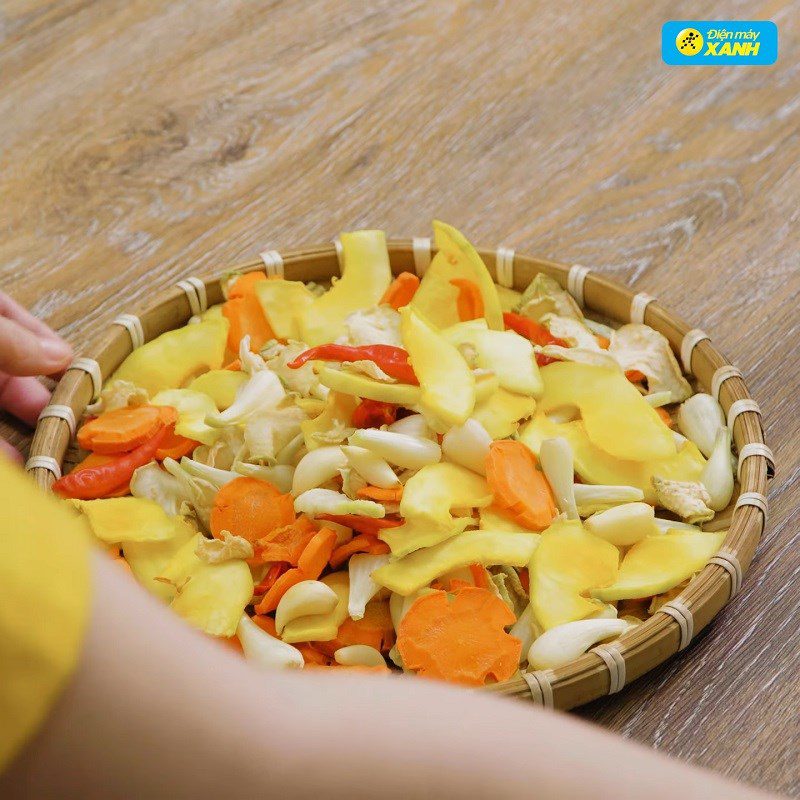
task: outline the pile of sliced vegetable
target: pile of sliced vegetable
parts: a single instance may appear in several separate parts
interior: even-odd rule
[[[734,489],[730,434],[717,401],[691,390],[664,336],[647,326],[633,323],[614,329],[588,318],[556,280],[539,273],[522,294],[494,284],[477,251],[456,229],[435,221],[436,254],[422,279],[405,272],[393,278],[383,232],[368,230],[342,234],[343,274],[330,288],[274,278],[259,272],[224,276],[225,302],[135,350],[111,377],[77,435],[87,457],[53,487],[85,516],[96,538],[149,590],[197,628],[242,651],[246,658],[266,667],[403,671],[473,686],[509,679],[520,669],[555,667],[644,620],[679,591],[719,548],[725,533],[715,515],[729,506]]]

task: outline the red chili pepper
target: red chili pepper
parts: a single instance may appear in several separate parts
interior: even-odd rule
[[[379,427],[385,424],[391,424],[396,421],[398,408],[396,405],[386,402],[363,399],[353,412],[352,419],[352,424],[357,428],[362,428]]]
[[[337,515],[327,514],[319,515],[318,519],[321,519],[334,522],[350,528],[360,533],[376,536],[380,530],[387,528],[398,527],[403,524],[402,521],[383,518],[376,519],[353,514]]]
[[[552,344],[566,347],[570,346],[567,342],[557,337],[553,336],[545,326],[534,320],[515,313],[505,312],[503,317],[506,328],[512,330],[537,345],[544,346]],[[558,360],[548,356],[537,353],[535,358],[539,367],[544,366]]]
[[[87,500],[100,498],[128,482],[132,477],[135,470],[153,460],[156,453],[174,429],[174,425],[165,425],[149,440],[130,452],[104,464],[75,471],[61,478],[54,483],[52,489],[61,497]]]
[[[305,351],[288,364],[291,369],[298,369],[311,360],[338,361],[348,361],[369,360],[374,362],[388,375],[404,383],[419,385],[419,382],[408,360],[408,352],[402,348],[390,345],[380,344],[355,347],[330,343],[311,348]]]

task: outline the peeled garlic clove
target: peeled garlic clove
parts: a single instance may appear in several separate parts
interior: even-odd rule
[[[326,614],[332,611],[338,602],[338,596],[330,587],[320,581],[312,580],[306,580],[298,583],[291,587],[282,597],[277,607],[275,616],[276,630],[280,634],[288,623],[297,618],[313,615]]]
[[[568,519],[579,519],[574,490],[574,465],[572,447],[562,436],[543,440],[540,449],[539,458],[543,470],[553,492],[560,511],[566,514]]]
[[[293,475],[292,484],[292,494],[296,497],[307,491],[321,486],[337,476],[339,469],[346,467],[348,461],[340,446],[324,446],[310,451],[299,461]]]
[[[731,499],[734,487],[734,480],[730,457],[731,443],[731,432],[726,426],[718,431],[713,450],[700,476],[700,481],[705,487],[710,497],[708,506],[715,511],[720,511],[726,508]]]
[[[541,629],[536,622],[533,610],[532,605],[529,603],[509,631],[510,635],[518,639],[522,642],[520,657],[521,662],[526,659],[530,646],[541,634]]]
[[[365,448],[351,445],[342,445],[341,450],[347,459],[349,466],[364,478],[368,484],[382,488],[389,489],[400,485],[400,480],[386,461]]]
[[[677,416],[678,427],[685,436],[695,443],[702,453],[707,457],[711,455],[719,429],[725,426],[725,420],[724,413],[719,403],[710,394],[698,393],[685,401],[679,408]]]
[[[345,666],[360,666],[373,667],[380,666],[385,667],[386,663],[383,657],[379,651],[373,647],[366,645],[351,645],[337,649],[334,654],[334,660],[339,664]]]
[[[426,465],[439,462],[442,454],[438,443],[406,434],[376,429],[363,429],[355,432],[349,439],[350,444],[368,449],[391,464],[407,469],[419,469]]]
[[[302,669],[304,665],[304,659],[301,653],[294,647],[272,636],[251,620],[247,614],[243,614],[239,622],[236,633],[246,659],[260,667],[275,669],[282,668]]]
[[[563,665],[577,658],[595,644],[605,639],[621,635],[630,627],[629,623],[620,619],[587,619],[565,623],[551,628],[536,639],[530,647],[528,653],[528,662],[533,669],[552,669]]]
[[[594,514],[584,521],[584,526],[587,531],[617,546],[629,546],[655,532],[654,525],[654,507],[642,502],[635,502],[620,505]]]
[[[442,450],[444,455],[448,460],[482,475],[486,474],[485,462],[492,440],[481,423],[471,417],[463,425],[450,428],[444,435],[442,442]]]
[[[422,414],[413,414],[398,420],[388,426],[387,430],[394,433],[401,433],[418,438],[436,440],[436,435],[428,425]]]

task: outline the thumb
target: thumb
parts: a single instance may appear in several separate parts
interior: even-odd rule
[[[17,376],[49,375],[65,369],[72,359],[72,348],[64,341],[58,338],[46,338],[36,334],[19,324],[7,318],[0,317],[0,371]]]

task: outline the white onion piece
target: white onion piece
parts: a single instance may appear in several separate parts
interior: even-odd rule
[[[422,414],[413,414],[398,420],[388,426],[387,430],[396,433],[401,433],[424,439],[435,439],[435,433],[431,430]]]
[[[558,507],[569,519],[578,520],[579,516],[576,504],[574,486],[574,461],[572,449],[568,441],[561,436],[543,440],[540,449],[539,458],[545,475],[555,496]]]
[[[390,466],[385,460],[366,448],[350,445],[343,445],[340,449],[345,456],[350,467],[356,471],[368,484],[382,488],[389,489],[400,485],[399,479]]]

